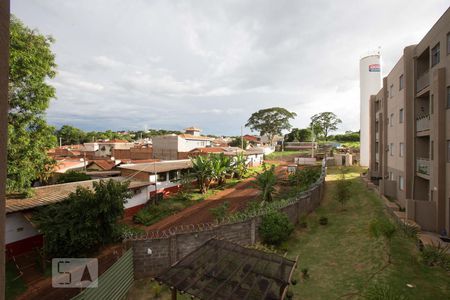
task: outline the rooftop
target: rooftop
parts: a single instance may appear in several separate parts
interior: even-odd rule
[[[178,170],[191,168],[192,164],[191,160],[173,160],[169,161],[162,161],[150,163],[128,164],[119,166],[119,168],[149,173],[157,173],[166,172],[174,170]]]
[[[48,205],[63,201],[73,192],[79,187],[93,189],[93,182],[98,182],[101,180],[97,179],[98,180],[92,180],[53,185],[38,187],[32,189],[34,194],[33,197],[21,199],[6,199],[6,213],[11,213]],[[130,189],[134,189],[150,185],[150,182],[131,181],[129,187]],[[114,177],[113,180],[125,181],[127,179],[123,177]]]
[[[254,249],[249,249],[227,241],[212,239],[176,263],[166,271],[156,277],[157,281],[161,282],[179,291],[187,293],[200,299],[284,299],[297,261],[290,260],[275,254],[271,254]]]

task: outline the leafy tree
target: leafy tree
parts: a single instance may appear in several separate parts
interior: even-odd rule
[[[273,194],[275,191],[275,186],[277,182],[277,178],[275,172],[275,167],[273,164],[268,170],[265,164],[263,166],[263,172],[256,177],[256,183],[260,190],[261,190],[261,194],[263,203],[267,202],[271,202],[273,199]]]
[[[379,218],[371,221],[369,228],[371,235],[372,235],[377,238],[384,238],[386,246],[385,246],[388,258],[388,263],[391,263],[391,250],[390,252],[392,238],[396,232],[396,226],[389,220],[385,218]]]
[[[306,167],[301,169],[297,169],[294,174],[289,175],[289,180],[291,184],[296,186],[300,188],[300,190],[306,190],[314,183],[320,178],[321,173],[321,169],[316,167]]]
[[[60,129],[55,132],[56,136],[61,139],[63,145],[71,145],[83,143],[87,141],[85,132],[79,129],[69,125],[63,125]]]
[[[76,171],[70,170],[60,175],[57,180],[56,183],[60,184],[65,183],[76,182],[80,181],[89,180],[91,179],[91,176],[87,175],[87,174]]]
[[[294,119],[297,116],[295,112],[290,112],[283,108],[277,107],[269,108],[260,110],[252,114],[245,125],[245,126],[250,128],[253,131],[259,131],[261,136],[266,135],[271,145],[273,144],[273,140],[276,135],[281,135],[283,130],[288,130],[292,127],[289,121],[290,119]]]
[[[322,136],[327,141],[328,136],[331,131],[334,131],[338,129],[337,125],[343,122],[333,113],[331,112],[322,112],[311,117],[311,124],[310,122],[311,127],[315,134]]]
[[[124,208],[124,204],[131,195],[128,189],[128,182],[119,182],[112,180],[107,181],[93,182],[93,190],[80,187],[77,188],[76,192],[70,194],[66,200],[62,202],[41,208],[33,217],[33,221],[37,224],[45,239],[44,250],[46,254],[51,256],[68,257],[83,255],[94,250],[101,245],[117,240],[119,237],[118,233],[117,220],[123,216]]]
[[[234,147],[240,147],[240,149],[243,144],[243,149],[246,149],[248,145],[248,144],[247,140],[243,139],[243,141],[241,141],[241,137],[240,137],[233,139],[229,144],[229,146]]]
[[[29,192],[32,182],[37,179],[47,179],[56,162],[47,155],[47,150],[56,145],[56,139],[53,134],[54,129],[45,123],[45,112],[49,105],[50,100],[55,97],[55,89],[48,84],[48,79],[54,78],[56,65],[54,55],[51,51],[52,37],[41,35],[38,31],[29,29],[16,17],[12,16],[10,26],[10,53],[9,76],[9,103],[8,122],[7,193],[18,192]]]
[[[293,128],[290,133],[285,136],[285,141],[288,142],[304,142],[311,141],[312,136],[311,129],[307,128],[301,129],[297,128]]]
[[[288,239],[289,235],[293,232],[294,228],[293,224],[289,220],[286,214],[274,210],[268,213],[262,217],[261,223],[259,227],[259,232],[263,242],[272,245],[279,245],[284,241]]]

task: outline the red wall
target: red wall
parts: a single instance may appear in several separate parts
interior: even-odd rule
[[[21,240],[11,243],[7,244],[6,247],[6,256],[9,257],[12,255],[16,256],[17,255],[32,251],[35,248],[41,248],[43,245],[43,237],[40,233],[40,235],[38,235]]]

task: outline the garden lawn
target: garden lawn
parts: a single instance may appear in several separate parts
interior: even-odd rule
[[[309,226],[306,230],[297,228],[289,240],[280,247],[287,251],[288,258],[299,255],[299,265],[294,274],[294,278],[299,282],[289,288],[294,294],[294,299],[362,299],[367,290],[375,285],[387,285],[397,294],[403,295],[409,299],[450,299],[450,274],[438,267],[427,267],[420,262],[420,252],[416,249],[414,239],[405,236],[399,227],[391,243],[392,264],[381,270],[386,264],[387,258],[384,241],[370,236],[368,227],[371,220],[375,217],[388,218],[381,201],[375,193],[367,189],[359,177],[359,173],[362,169],[354,167],[347,174],[347,180],[351,180],[351,197],[345,205],[343,210],[340,203],[332,199],[335,181],[338,177],[336,168],[329,168],[327,179],[324,199],[322,205],[313,213],[304,218]],[[301,272],[302,268],[308,268],[310,279],[302,279]],[[319,225],[319,219],[322,215],[328,217],[328,225]],[[411,283],[412,288],[406,286]]]

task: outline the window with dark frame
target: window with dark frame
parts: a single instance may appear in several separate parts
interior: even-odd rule
[[[430,152],[430,160],[433,160],[434,158],[434,141],[431,141]]]
[[[399,176],[399,190],[402,191],[404,190],[404,180],[403,176]]]
[[[399,110],[399,123],[403,123],[404,119],[404,110],[403,108]]]
[[[447,162],[450,163],[450,140],[447,140]]]
[[[404,87],[404,75],[402,75],[404,74],[400,75],[399,80],[399,90],[402,90]]]
[[[450,33],[448,33],[447,36],[447,55],[450,54]]]
[[[447,109],[450,109],[450,86],[448,87],[447,88]]]
[[[399,156],[402,157],[404,156],[404,143],[400,143],[399,146]]]
[[[440,45],[439,43],[434,47],[432,48],[431,53],[431,65],[432,67],[439,63],[440,61]]]

